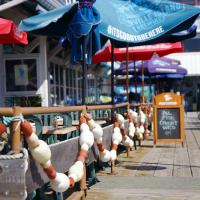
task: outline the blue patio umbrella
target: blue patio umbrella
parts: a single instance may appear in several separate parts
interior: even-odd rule
[[[112,47],[124,46],[128,43],[134,46],[167,42],[174,40],[180,41],[184,38],[191,37],[191,34],[178,37],[176,33],[189,29],[197,18],[200,12],[200,8],[165,0],[87,0],[87,2],[74,3],[55,10],[50,11],[24,20],[20,23],[19,29],[38,35],[55,36],[67,37],[69,42],[67,44],[72,46],[71,64],[76,64],[79,60],[83,60],[83,63],[90,62],[89,60],[98,48],[99,41],[99,37],[98,33],[100,32],[102,40],[106,41],[108,38],[111,39]],[[114,94],[114,80],[112,75],[112,89],[111,93]],[[84,41],[78,40],[82,36],[88,36]],[[114,63],[113,54],[112,56],[111,62]],[[112,65],[112,73],[114,70],[113,63]],[[83,45],[85,48],[87,43],[87,49],[83,49]],[[94,3],[95,8],[91,6]],[[95,26],[99,23],[99,27]],[[88,33],[92,30],[92,34]],[[100,19],[99,12],[101,16]]]
[[[86,65],[91,63],[91,59],[94,54],[100,49],[100,35],[98,25],[101,21],[100,15],[96,8],[92,6],[97,0],[91,0],[83,1],[79,0],[79,4],[75,3],[62,7],[58,9],[47,12],[37,16],[32,17],[22,21],[19,27],[21,30],[25,30],[28,32],[39,35],[52,36],[63,36],[67,38],[72,49],[70,61],[71,65],[77,65],[81,60],[83,68],[83,81],[82,88],[83,86],[82,95],[82,104],[85,104],[86,90]]]

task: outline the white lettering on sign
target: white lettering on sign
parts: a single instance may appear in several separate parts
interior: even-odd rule
[[[107,28],[107,30],[108,34],[113,36],[122,40],[133,41],[131,42],[136,41],[134,42],[140,41],[144,41],[150,38],[152,38],[164,32],[163,28],[164,27],[160,26],[150,31],[140,35],[132,35],[124,32],[110,25]]]
[[[159,105],[177,105],[177,102],[159,102]]]
[[[167,130],[165,131],[165,135],[171,135],[172,133],[171,131],[175,130],[178,125],[178,121],[176,121],[175,117],[172,115],[170,111],[163,111],[162,114],[161,118],[159,122],[159,123],[162,127],[163,130]]]
[[[156,71],[160,71],[171,72],[177,72],[177,70],[176,69],[162,68],[156,68]]]
[[[168,101],[172,99],[173,98],[169,95],[171,94],[166,94],[165,96],[164,94],[165,101]]]

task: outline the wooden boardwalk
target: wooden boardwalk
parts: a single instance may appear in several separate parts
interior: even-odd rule
[[[96,175],[100,182],[93,186],[92,186],[88,192],[88,199],[163,199],[200,199],[200,120],[197,118],[185,118],[185,125],[186,147],[183,149],[180,142],[164,143],[163,142],[157,143],[157,148],[153,148],[153,141],[151,137],[148,141],[142,141],[142,145],[136,152],[135,150],[131,151],[131,158],[126,158],[126,154],[125,150],[120,153],[117,158],[115,171],[117,174],[113,176],[109,175],[110,171],[109,167],[104,171],[97,172]],[[117,184],[117,182],[124,182],[122,183]]]

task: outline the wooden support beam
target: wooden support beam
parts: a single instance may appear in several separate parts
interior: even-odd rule
[[[64,65],[65,65],[69,64],[70,60],[71,54],[69,55],[64,59],[63,64]]]
[[[32,52],[40,43],[40,38],[38,35],[32,42],[25,47],[25,53],[28,54]]]
[[[61,50],[62,50],[63,46],[62,48],[62,45],[57,45],[55,48],[48,53],[47,59],[50,60]]]
[[[103,67],[99,65],[99,68],[94,72],[96,73],[93,73],[94,76],[98,75],[100,72],[104,67]]]
[[[28,0],[13,0],[11,1],[6,3],[0,6],[0,12],[13,7],[18,5],[27,1]]]
[[[89,73],[93,70],[91,69],[94,69],[97,64],[98,63],[93,63],[91,64],[89,69],[87,69],[87,74],[91,74]]]

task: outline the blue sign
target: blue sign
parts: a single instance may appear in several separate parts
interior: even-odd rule
[[[127,91],[126,90],[126,86],[117,86],[116,89],[116,94],[117,94],[115,98],[118,99],[118,102],[125,102],[127,101],[127,97],[126,95]],[[145,85],[144,88],[144,96],[148,97],[147,98],[147,101],[150,102],[150,87],[149,85]],[[131,85],[129,87],[129,92],[128,90],[129,94],[131,92],[136,93],[136,91],[135,86]],[[137,85],[137,93],[142,95],[142,87],[141,85]],[[151,85],[151,91],[152,95],[155,94],[155,85]]]

